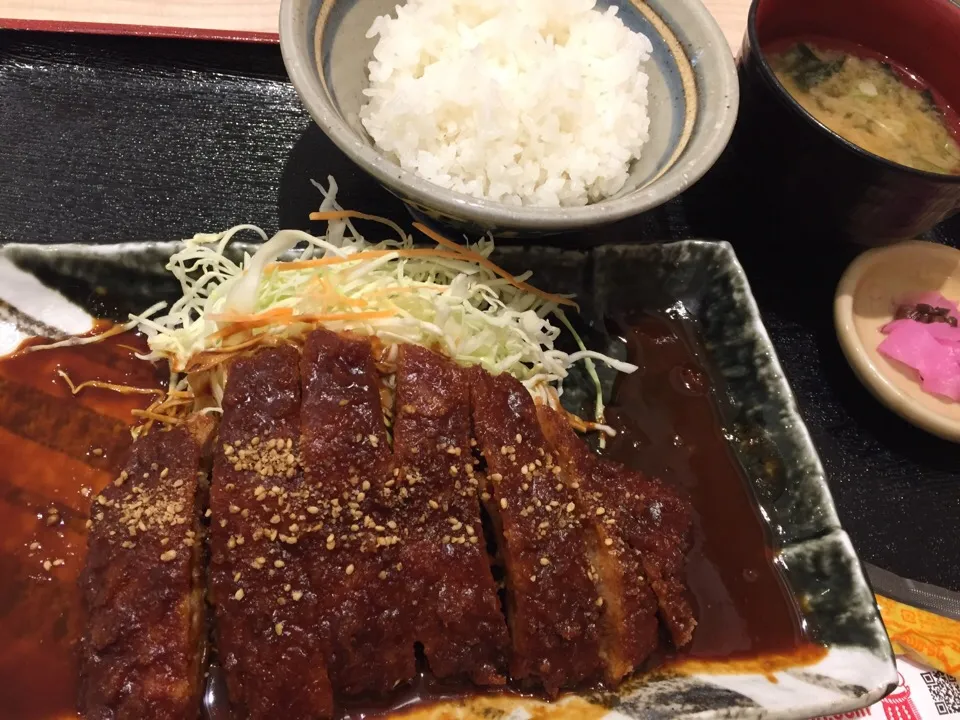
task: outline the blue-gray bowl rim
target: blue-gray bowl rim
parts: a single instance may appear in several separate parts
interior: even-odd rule
[[[479,224],[537,231],[564,231],[614,222],[646,211],[679,194],[702,177],[714,164],[730,140],[739,107],[739,85],[735,66],[728,42],[713,16],[699,0],[674,0],[674,5],[685,5],[698,21],[698,27],[705,35],[705,40],[695,48],[697,64],[715,62],[717,88],[702,105],[702,112],[712,109],[719,119],[695,132],[681,158],[654,183],[627,195],[580,207],[550,208],[529,206],[515,207],[471,197],[442,188],[400,167],[358,137],[336,110],[320,100],[324,93],[316,65],[313,45],[314,27],[301,27],[298,12],[306,12],[311,3],[334,2],[338,0],[281,0],[279,24],[281,52],[289,77],[307,110],[336,146],[366,172],[401,196],[453,217],[466,217]]]

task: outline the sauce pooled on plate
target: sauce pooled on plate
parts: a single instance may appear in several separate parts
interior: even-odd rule
[[[652,315],[639,315],[620,322],[630,361],[640,366],[638,373],[619,376],[607,420],[619,433],[609,443],[606,456],[687,490],[694,508],[694,546],[688,555],[687,580],[699,610],[697,630],[690,647],[678,656],[677,661],[722,661],[736,667],[739,661],[745,671],[753,671],[752,658],[780,656],[789,664],[802,656],[816,659],[822,651],[805,634],[799,609],[777,566],[783,564],[774,547],[770,529],[763,520],[742,468],[733,453],[730,440],[712,396],[709,379],[696,345],[683,323]]]
[[[84,621],[78,581],[86,553],[88,511],[92,497],[115,477],[132,441],[129,428],[134,419],[130,411],[147,407],[153,396],[90,388],[74,396],[57,370],[67,373],[76,383],[93,380],[147,388],[163,387],[155,366],[137,358],[134,353],[147,351],[144,339],[127,332],[94,344],[17,354],[0,359],[0,451],[7,460],[0,468],[0,522],[5,529],[0,544],[0,567],[4,580],[0,590],[0,717],[22,720],[58,720],[77,717],[75,709],[78,690],[77,646]],[[22,346],[42,344],[44,340],[30,339]]]

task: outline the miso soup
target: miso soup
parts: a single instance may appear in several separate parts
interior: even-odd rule
[[[848,46],[843,49],[811,41],[787,43],[767,53],[768,60],[778,80],[802,107],[821,123],[847,140],[876,155],[915,169],[946,174],[960,174],[960,149],[955,132],[955,115],[920,80],[883,58],[857,46]]]

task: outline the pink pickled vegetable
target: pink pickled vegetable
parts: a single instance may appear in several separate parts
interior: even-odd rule
[[[904,325],[918,325],[925,329],[937,341],[943,343],[960,343],[960,327],[955,327],[942,323],[923,324],[909,319],[893,320],[888,323],[882,328],[882,332],[887,335],[893,334],[899,328]]]
[[[960,329],[957,325],[960,318],[956,303],[950,301],[937,293],[925,293],[910,299],[909,307],[928,306],[935,309],[946,308],[948,317],[957,319],[949,321],[929,321],[929,313],[921,313],[928,321],[907,318],[894,320],[884,326],[881,331],[887,336],[878,347],[879,352],[910,367],[919,374],[922,388],[929,393],[960,401]]]

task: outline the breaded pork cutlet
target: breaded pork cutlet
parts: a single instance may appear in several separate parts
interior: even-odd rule
[[[507,374],[493,376],[478,368],[471,371],[471,394],[474,431],[487,465],[489,505],[500,530],[500,550],[506,574],[507,616],[513,643],[510,667],[512,677],[526,684],[541,684],[550,696],[562,689],[602,677],[600,626],[603,598],[598,594],[589,561],[586,532],[575,491],[563,484],[549,444],[540,429],[533,399],[521,383]]]
[[[205,490],[200,474],[205,442],[212,428],[200,420],[183,427],[151,432],[135,442],[122,473],[93,500],[87,564],[80,581],[88,619],[81,647],[81,712],[87,720],[185,720],[199,717],[205,641],[204,596],[200,507]]]
[[[304,480],[299,461],[300,397],[299,353],[294,347],[286,346],[261,350],[251,357],[237,359],[230,365],[223,403],[223,415],[216,449],[210,505],[211,595],[216,608],[216,638],[232,707],[239,717],[293,720],[331,718],[334,700],[328,678],[317,596],[309,581],[309,565],[320,560],[304,553],[300,542],[311,520],[302,505]]]
[[[428,598],[410,598],[406,589],[410,580],[400,552],[401,536],[410,531],[410,517],[391,509],[392,492],[401,492],[392,471],[392,457],[385,428],[379,390],[380,384],[368,339],[344,337],[321,328],[308,335],[301,360],[303,396],[302,414],[303,456],[315,522],[323,526],[322,532],[310,534],[308,550],[315,559],[310,566],[312,586],[322,593],[323,618],[331,639],[329,671],[334,690],[345,695],[382,694],[413,678],[416,671],[413,600],[428,602]]]
[[[396,484],[406,492],[402,499],[397,491],[384,498],[396,500],[397,513],[403,516],[409,534],[400,548],[410,597],[420,600],[416,607],[416,639],[421,643],[432,673],[439,678],[462,676],[482,685],[503,685],[509,639],[490,567],[480,516],[479,480],[475,474],[471,443],[470,398],[467,372],[434,352],[414,345],[400,347],[396,379],[394,442]]]
[[[631,546],[621,519],[625,494],[637,489],[623,473],[612,472],[576,434],[565,417],[558,411],[539,405],[538,413],[543,431],[550,442],[556,463],[562,469],[559,478],[576,493],[578,507],[583,508],[584,524],[588,528],[587,543],[596,584],[602,598],[602,653],[605,665],[605,680],[613,687],[626,675],[642,664],[657,647],[659,631],[657,615],[657,600],[645,576],[642,553]]]
[[[565,474],[578,483],[583,503],[596,518],[598,529],[619,563],[638,562],[642,572],[637,575],[641,585],[649,585],[656,597],[660,618],[669,630],[674,645],[679,648],[690,642],[697,623],[684,576],[692,522],[690,502],[663,481],[645,476],[620,464],[603,459],[592,452],[556,411],[540,407],[541,423],[556,448]]]
[[[601,462],[608,478],[607,485],[624,488],[623,508],[618,517],[625,537],[633,548],[640,551],[645,574],[658,600],[660,618],[669,631],[674,645],[679,648],[690,643],[697,623],[685,577],[686,555],[691,546],[692,508],[689,502],[661,480],[644,476],[616,463]]]

